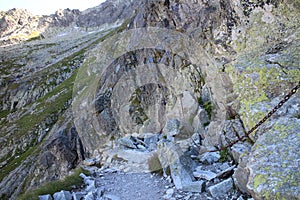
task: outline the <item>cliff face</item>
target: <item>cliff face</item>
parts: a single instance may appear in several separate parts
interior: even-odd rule
[[[23,10],[13,10],[1,13],[0,30],[2,44],[17,44],[1,48],[0,106],[1,144],[0,156],[1,184],[0,196],[15,198],[19,193],[35,187],[42,183],[64,177],[86,157],[100,157],[103,163],[110,161],[104,156],[118,141],[134,134],[142,135],[146,133],[164,133],[166,124],[175,119],[180,123],[180,131],[174,135],[174,140],[181,144],[187,141],[189,147],[193,145],[190,139],[195,133],[201,135],[203,148],[220,148],[239,138],[269,112],[300,79],[299,53],[300,35],[299,22],[300,4],[296,1],[251,1],[237,0],[203,1],[186,0],[178,1],[108,1],[97,7],[81,12],[74,10],[61,10],[50,16],[34,16]],[[272,199],[277,198],[296,199],[300,196],[298,162],[300,156],[297,150],[299,143],[299,91],[247,140],[227,149],[239,164],[234,177],[236,186],[242,191],[250,194],[257,199]],[[20,42],[31,38],[34,41]]]

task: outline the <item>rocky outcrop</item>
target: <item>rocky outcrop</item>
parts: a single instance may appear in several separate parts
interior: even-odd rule
[[[289,42],[279,43],[273,38],[269,38],[263,33],[256,42],[241,39],[250,37],[252,33],[257,33],[256,23],[260,27],[266,25],[285,41],[299,41],[294,37],[298,30],[281,15],[277,18],[292,29],[283,33],[278,29],[271,27],[279,24],[271,18],[278,12],[287,9],[296,14],[297,8],[292,8],[293,3],[287,2],[286,6],[278,2],[251,3],[247,7],[243,1],[228,1],[200,3],[194,2],[194,6],[190,7],[187,1],[178,2],[160,1],[146,1],[129,24],[129,28],[157,27],[165,30],[163,38],[157,36],[150,28],[142,34],[151,35],[151,46],[147,41],[148,37],[144,37],[137,31],[128,31],[125,37],[119,36],[120,40],[111,40],[103,43],[104,49],[94,50],[89,59],[95,61],[90,68],[83,70],[81,74],[87,74],[91,77],[99,80],[99,86],[87,81],[82,85],[78,86],[87,90],[77,91],[84,94],[96,94],[96,100],[93,96],[76,99],[85,104],[75,104],[75,109],[80,108],[75,114],[78,118],[77,127],[82,134],[89,152],[96,146],[103,145],[108,138],[122,137],[133,132],[141,133],[150,132],[162,132],[164,123],[172,118],[177,118],[182,126],[183,132],[175,134],[178,140],[192,136],[194,132],[198,132],[203,140],[201,144],[207,148],[220,148],[229,144],[244,136],[246,131],[254,126],[267,110],[263,107],[269,99],[280,99],[280,94],[276,91],[281,91],[297,80],[298,67],[292,63],[299,57],[295,53],[295,45]],[[189,70],[188,59],[177,62],[177,55],[171,58],[169,52],[177,52],[178,47],[184,48],[180,39],[173,43],[169,37],[172,29],[188,34],[213,55],[215,59],[208,69],[204,63],[209,59],[203,55],[201,62],[194,66],[195,71]],[[200,119],[200,126],[193,123],[197,120],[198,111],[201,107],[211,119],[205,122]],[[237,150],[235,145],[229,152],[234,152],[234,159],[238,160],[242,153]],[[168,72],[168,60],[174,63],[172,67],[179,72]],[[251,136],[246,144],[239,144],[247,146],[256,141],[258,137]],[[118,52],[113,58],[105,56],[105,51]],[[252,50],[254,43],[261,50],[258,56]],[[83,125],[85,120],[93,122],[94,127],[87,127]],[[194,84],[186,79],[188,77],[193,80],[203,80]],[[170,51],[152,50],[161,46]],[[288,68],[281,65],[279,61],[290,63]],[[152,97],[145,94],[153,94],[160,100],[154,101]],[[198,53],[195,47],[191,44],[189,48]],[[182,99],[188,99],[190,103],[182,103]],[[147,81],[160,84],[146,85]],[[181,96],[175,94],[179,91],[184,91]],[[193,73],[185,73],[183,69],[187,69]],[[99,143],[94,142],[92,138],[98,138]],[[286,53],[285,48],[289,49],[290,57]],[[169,75],[173,75],[172,79],[176,81],[169,80]],[[153,38],[157,39],[159,45],[155,46],[157,44]],[[186,104],[192,107],[185,109]],[[254,91],[247,90],[250,86]],[[85,89],[91,84],[91,89]],[[270,108],[276,105],[272,102]],[[90,114],[86,110],[93,110]],[[114,42],[120,45],[113,46]],[[143,37],[143,42],[138,41]],[[164,40],[170,44],[164,44]],[[97,74],[91,75],[91,71]],[[91,107],[85,106],[90,103]],[[147,47],[147,51],[142,48]],[[97,56],[101,54],[101,59]],[[96,76],[101,73],[101,77]]]
[[[245,155],[240,159],[247,159],[247,164],[236,172],[236,178],[240,188],[245,189],[256,199],[298,199],[300,190],[299,183],[300,174],[298,169],[299,163],[299,151],[297,150],[299,145],[299,129],[300,131],[299,123],[299,119],[294,119],[280,118],[275,123],[271,129],[258,138],[249,155]],[[244,175],[238,172],[245,170],[249,172],[245,179]]]
[[[75,168],[84,158],[84,150],[80,139],[72,122],[72,118],[70,109],[63,114],[62,114],[59,121],[53,127],[43,142],[33,147],[20,156],[16,156],[14,161],[18,165],[10,172],[6,172],[6,167],[13,167],[10,162],[8,165],[1,169],[3,173],[8,173],[8,175],[2,178],[0,185],[1,186],[0,195],[1,198],[9,198],[16,199],[17,196],[22,190],[36,187],[43,183],[63,178],[68,174],[70,170]],[[22,159],[24,160],[17,160]]]
[[[113,0],[109,0],[93,8],[88,9],[82,12],[76,9],[73,10],[69,9],[63,9],[57,10],[54,14],[38,16],[32,14],[26,10],[15,8],[5,12],[0,15],[0,46],[15,44],[25,41],[38,40],[45,38],[51,38],[61,34],[63,32],[75,32],[79,29],[84,31],[104,29],[111,26],[112,24],[116,25],[121,23],[132,16],[136,7],[140,4],[140,1],[130,0],[117,1]]]
[[[0,35],[1,39],[0,41],[0,45],[6,45],[18,43],[25,40],[32,40],[41,39],[45,37],[47,29],[57,27],[55,28],[67,27],[71,25],[76,19],[80,12],[79,10],[72,10],[68,9],[55,11],[55,14],[48,16],[36,16],[32,14],[26,10],[14,8],[8,11],[4,14],[0,20]]]
[[[76,21],[76,25],[80,27],[83,27],[87,29],[95,27],[101,27],[102,25],[115,23],[115,22],[124,20],[130,18],[140,3],[140,1],[134,0],[123,0],[121,1],[110,0],[106,1],[100,5],[86,10],[81,13]]]
[[[36,27],[29,26],[32,25],[35,23],[37,26],[38,22],[38,17],[33,16],[33,15],[26,10],[20,9],[11,9],[1,16],[0,29],[0,34],[1,38],[2,38],[12,33],[13,32],[20,32],[20,29],[26,29],[29,31],[34,29]]]
[[[148,171],[155,169],[170,167],[178,188],[191,190],[204,190],[214,197],[221,198],[232,191],[233,161],[238,165],[233,182],[243,192],[251,194],[255,199],[299,198],[298,174],[291,159],[298,160],[297,146],[299,141],[297,135],[299,120],[299,94],[296,94],[246,141],[240,141],[232,147],[221,149],[226,145],[238,140],[273,108],[299,80],[299,2],[290,0],[266,1],[223,0],[219,1],[171,1],[165,0],[129,1],[108,1],[95,8],[81,12],[74,10],[61,10],[50,16],[33,16],[26,11],[16,9],[0,14],[1,41],[4,45],[31,39],[22,46],[1,47],[0,107],[1,143],[0,155],[1,195],[14,198],[21,192],[45,182],[64,177],[70,169],[75,167],[86,157],[95,157],[93,164],[110,166],[121,161],[123,170],[128,171],[132,168]],[[163,157],[163,150],[157,154],[158,143],[166,140],[170,141],[168,158]],[[194,159],[203,167],[191,172],[192,164],[181,162],[181,157]],[[123,20],[123,25],[103,37],[110,30]],[[224,167],[219,162],[229,160],[230,165]],[[165,195],[171,198],[175,192],[170,190]],[[165,165],[164,160],[176,160],[171,164]],[[206,152],[223,149],[218,153]],[[39,176],[43,171],[47,178]],[[72,115],[69,107],[72,101]],[[180,184],[186,181],[193,184]],[[193,174],[198,183],[193,180]]]
[[[171,176],[176,188],[184,191],[197,192],[202,191],[203,185],[204,187],[204,182],[202,181],[194,181],[194,178],[192,173],[193,169],[193,162],[191,158],[187,156],[185,156],[183,152],[178,145],[175,144],[169,141],[160,141],[157,150],[158,158],[161,164],[164,171],[166,171],[169,167]]]
[[[197,95],[200,99],[200,93],[194,93],[194,88],[201,90],[202,84],[203,86],[201,69],[191,64],[184,58],[178,55],[171,55],[166,51],[146,48],[138,50],[129,51],[114,61],[111,65],[103,66],[101,59],[106,56],[103,54],[100,59],[99,54],[106,45],[104,45],[99,49],[95,49],[88,59],[93,61],[89,67],[93,67],[93,79],[82,76],[90,68],[81,68],[79,73],[78,80],[85,80],[74,84],[79,84],[77,88],[84,88],[85,91],[78,91],[78,96],[75,97],[73,109],[79,133],[82,131],[84,144],[89,151],[93,150],[95,146],[104,145],[107,138],[113,137],[115,138],[135,132],[142,133],[153,132],[151,133],[161,132],[166,122],[170,119],[179,119],[182,131],[177,137],[187,138],[193,134],[195,130],[203,125],[196,118],[199,107],[197,100]],[[95,86],[93,80],[99,79],[101,82],[99,86]],[[93,127],[87,126],[86,121],[95,122]],[[121,37],[117,36],[111,40],[105,41],[109,46],[113,40]],[[97,95],[96,100],[91,99],[96,91]],[[81,105],[84,101],[93,103]],[[176,41],[174,41],[167,46],[175,45]],[[136,37],[133,33],[127,36]],[[153,55],[149,59],[147,54]],[[82,97],[81,93],[88,93]],[[125,51],[115,49],[114,51]],[[193,76],[192,81],[189,76]],[[138,34],[145,34],[141,32]],[[96,140],[93,138],[100,138]]]

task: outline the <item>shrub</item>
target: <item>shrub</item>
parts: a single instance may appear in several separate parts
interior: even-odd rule
[[[89,174],[88,171],[85,170],[81,168],[78,168],[72,175],[68,176],[62,180],[52,181],[54,182],[47,183],[34,190],[29,191],[24,194],[20,195],[18,198],[18,200],[26,200],[30,199],[32,200],[36,200],[40,199],[37,197],[40,195],[50,194],[53,195],[53,194],[62,190],[71,190],[73,186],[79,186],[83,184],[83,180],[82,179],[79,175],[80,173]]]

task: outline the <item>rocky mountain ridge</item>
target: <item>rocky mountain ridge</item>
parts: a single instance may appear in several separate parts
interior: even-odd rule
[[[235,0],[209,1],[115,1],[111,0],[83,12],[65,10],[42,19],[52,19],[45,27],[37,25],[43,20],[17,10],[9,11],[1,20],[1,38],[5,47],[1,47],[0,108],[1,139],[0,168],[1,172],[0,197],[6,199],[16,199],[19,194],[28,192],[47,182],[64,178],[71,170],[90,158],[97,160],[97,164],[112,168],[116,163],[120,171],[128,172],[137,170],[154,171],[162,169],[167,173],[176,190],[180,191],[187,187],[210,193],[207,198],[212,196],[209,187],[204,187],[203,183],[219,183],[220,179],[203,180],[216,171],[207,168],[201,160],[205,151],[223,147],[241,137],[261,119],[299,82],[300,73],[299,58],[299,3],[294,1],[253,1]],[[299,91],[248,139],[222,151],[216,162],[225,162],[237,164],[232,181],[239,191],[258,199],[298,199],[300,190],[298,168],[299,154]],[[40,26],[38,37],[31,41],[19,42],[28,39],[8,40],[10,36],[26,32]],[[8,16],[10,11],[16,17],[11,20]],[[25,18],[20,19],[16,12],[20,12]]]
[[[137,7],[138,2],[130,0],[120,1],[109,0],[93,8],[88,9],[82,12],[77,9],[61,9],[50,15],[44,15],[40,16],[31,14],[28,10],[15,8],[5,12],[1,10],[0,21],[0,46],[20,43],[22,41],[46,38],[52,37],[64,31],[76,31],[76,29],[81,29],[85,31],[95,29],[99,29],[99,27],[114,23],[122,23],[123,20],[129,18],[133,12],[135,7]]]

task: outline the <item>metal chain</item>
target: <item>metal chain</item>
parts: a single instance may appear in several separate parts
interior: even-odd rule
[[[268,114],[262,119],[251,129],[244,134],[247,136],[248,136],[252,133],[259,127],[274,114],[277,110],[283,106],[283,104],[287,102],[291,97],[291,96],[295,94],[300,87],[300,80],[298,84],[299,85],[297,85],[282,99]]]
[[[297,91],[300,87],[300,80],[297,85],[279,102],[266,116],[262,119],[253,127],[248,131],[245,131],[245,135],[243,137],[237,138],[239,139],[225,146],[220,149],[214,150],[209,150],[206,152],[215,152],[220,151],[232,146],[240,141],[244,140],[245,138],[249,138],[249,135],[252,133],[265,122],[280,108],[284,105],[283,104],[287,102]]]

